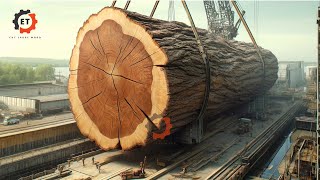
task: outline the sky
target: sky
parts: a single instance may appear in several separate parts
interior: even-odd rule
[[[96,13],[106,6],[111,6],[112,0],[9,0],[0,0],[0,40],[1,44],[0,53],[0,57],[32,57],[62,59],[68,60],[71,55],[71,51],[75,43],[77,33],[79,29],[91,14]],[[277,57],[279,61],[317,61],[317,8],[319,5],[319,1],[238,1],[242,7],[246,12],[245,18],[259,46],[271,50]],[[29,34],[21,34],[15,29],[12,22],[15,13],[19,12],[20,9],[30,9],[36,16],[38,22],[34,31]],[[196,25],[198,27],[207,29],[207,20],[205,11],[202,0],[186,0]],[[155,0],[132,0],[128,10],[137,12],[142,14],[149,15],[152,9]],[[168,14],[169,0],[160,0],[157,10],[154,16],[156,18],[167,20]],[[186,14],[181,4],[180,0],[175,0],[175,20],[189,24]],[[251,42],[248,34],[241,23],[239,30],[239,34],[235,39],[240,41]],[[14,37],[24,36],[38,36],[42,39],[13,39],[8,37]],[[126,0],[118,0],[116,7],[124,7]],[[237,14],[234,21],[238,20]]]

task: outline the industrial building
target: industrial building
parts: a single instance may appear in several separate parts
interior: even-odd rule
[[[3,106],[3,110],[15,111],[30,112],[42,114],[46,114],[51,113],[58,112],[69,109],[69,103],[68,96],[66,92],[66,86],[61,85],[57,84],[53,84],[52,82],[44,82],[42,83],[23,84],[15,85],[4,85],[0,86],[0,102]]]
[[[58,112],[65,110],[69,110],[69,101],[68,94],[55,94],[51,95],[47,95],[31,97],[30,96],[30,100],[31,98],[39,102],[39,106],[38,109],[35,110],[41,113],[41,114],[45,114],[49,113]]]
[[[277,83],[285,83],[288,88],[297,88],[302,87],[306,84],[306,80],[310,78],[312,71],[312,69],[316,68],[316,63],[309,62],[307,63],[303,61],[279,61],[279,63],[278,78]]]
[[[29,97],[47,95],[60,94],[67,93],[66,91],[66,87],[62,85],[54,84],[52,83],[54,82],[38,82],[36,83],[19,84],[7,85],[0,85],[0,94],[1,96],[18,97]]]

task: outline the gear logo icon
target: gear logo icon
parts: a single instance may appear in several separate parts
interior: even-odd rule
[[[15,14],[15,17],[13,21],[12,21],[14,24],[14,29],[19,31],[22,35],[22,33],[27,33],[29,34],[31,30],[35,30],[37,28],[35,27],[37,23],[38,22],[36,18],[36,14],[35,13],[31,13],[31,12],[29,9],[25,11],[24,10],[20,10],[19,12]]]
[[[163,140],[166,136],[170,135],[170,133],[172,126],[170,118],[166,117],[164,117],[163,119],[162,117],[162,122],[163,120],[166,126],[165,129],[162,133],[153,133],[153,138],[154,140],[159,139]]]

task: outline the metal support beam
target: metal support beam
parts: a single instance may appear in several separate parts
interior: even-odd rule
[[[320,78],[319,76],[320,54],[320,5],[318,8],[318,17],[317,21],[318,27],[318,54],[317,77],[317,91],[319,91],[319,82]],[[319,142],[320,138],[320,134],[319,121],[317,117],[317,125],[316,125],[318,141],[316,142]],[[319,93],[317,93],[317,108],[316,117],[320,116],[319,115]],[[319,179],[318,174],[319,176],[319,163],[316,163],[316,169],[317,179]],[[319,145],[315,147],[317,147],[317,154],[319,158],[320,151],[319,153]],[[319,162],[318,158],[317,160]]]
[[[297,169],[298,173],[297,171],[298,177],[299,180],[300,178],[300,165],[301,151],[303,148],[306,141],[307,140],[303,140],[303,142],[301,146],[298,151],[298,165]]]
[[[156,0],[156,1],[152,10],[152,12],[151,12],[149,17],[152,18],[156,10],[160,0]]]
[[[196,143],[200,142],[203,135],[203,121],[208,102],[210,87],[210,66],[200,38],[195,25],[192,17],[185,0],[181,0],[183,6],[185,10],[192,28],[200,53],[205,67],[206,79],[206,84],[205,88],[204,99],[198,116],[196,120],[197,121],[192,122],[192,138]]]
[[[230,1],[234,7],[245,28],[249,35],[253,44],[256,49],[261,61],[263,70],[263,78],[265,78],[265,63],[262,57],[261,52],[261,51],[255,40],[254,36],[253,36],[251,31],[242,14],[242,13],[239,8],[237,4],[234,0],[230,0]]]
[[[130,4],[131,0],[127,0],[126,4],[124,8],[126,10],[127,10]]]

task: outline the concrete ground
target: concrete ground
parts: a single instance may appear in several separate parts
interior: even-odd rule
[[[61,179],[84,179],[89,177],[92,179],[121,179],[120,176],[109,178],[114,172],[127,168],[139,169],[139,162],[142,161],[145,155],[147,156],[147,160],[146,173],[150,175],[161,169],[161,167],[156,165],[156,159],[160,154],[163,156],[169,156],[178,151],[184,149],[189,150],[206,145],[206,149],[201,152],[181,165],[159,179],[180,179],[177,176],[183,167],[187,167],[190,169],[197,169],[205,161],[209,160],[208,164],[205,165],[194,173],[188,173],[190,177],[203,179],[211,173],[216,170],[238,152],[247,144],[257,136],[290,108],[293,103],[291,101],[277,100],[273,100],[269,102],[269,107],[267,112],[269,112],[267,120],[263,121],[253,120],[253,130],[247,134],[238,135],[235,131],[238,125],[236,123],[238,123],[236,117],[228,118],[228,121],[235,121],[235,124],[231,125],[217,133],[198,145],[188,145],[190,146],[175,144],[154,144],[146,147],[124,152],[119,150],[108,151],[94,156],[95,161],[101,162],[105,162],[105,164],[101,166],[100,173],[99,172],[95,165],[92,164],[92,157],[85,159],[85,164],[83,167],[82,161],[72,162],[68,168],[72,171],[71,175]],[[220,127],[213,127],[211,130],[216,129]],[[174,162],[177,159],[173,159]]]

